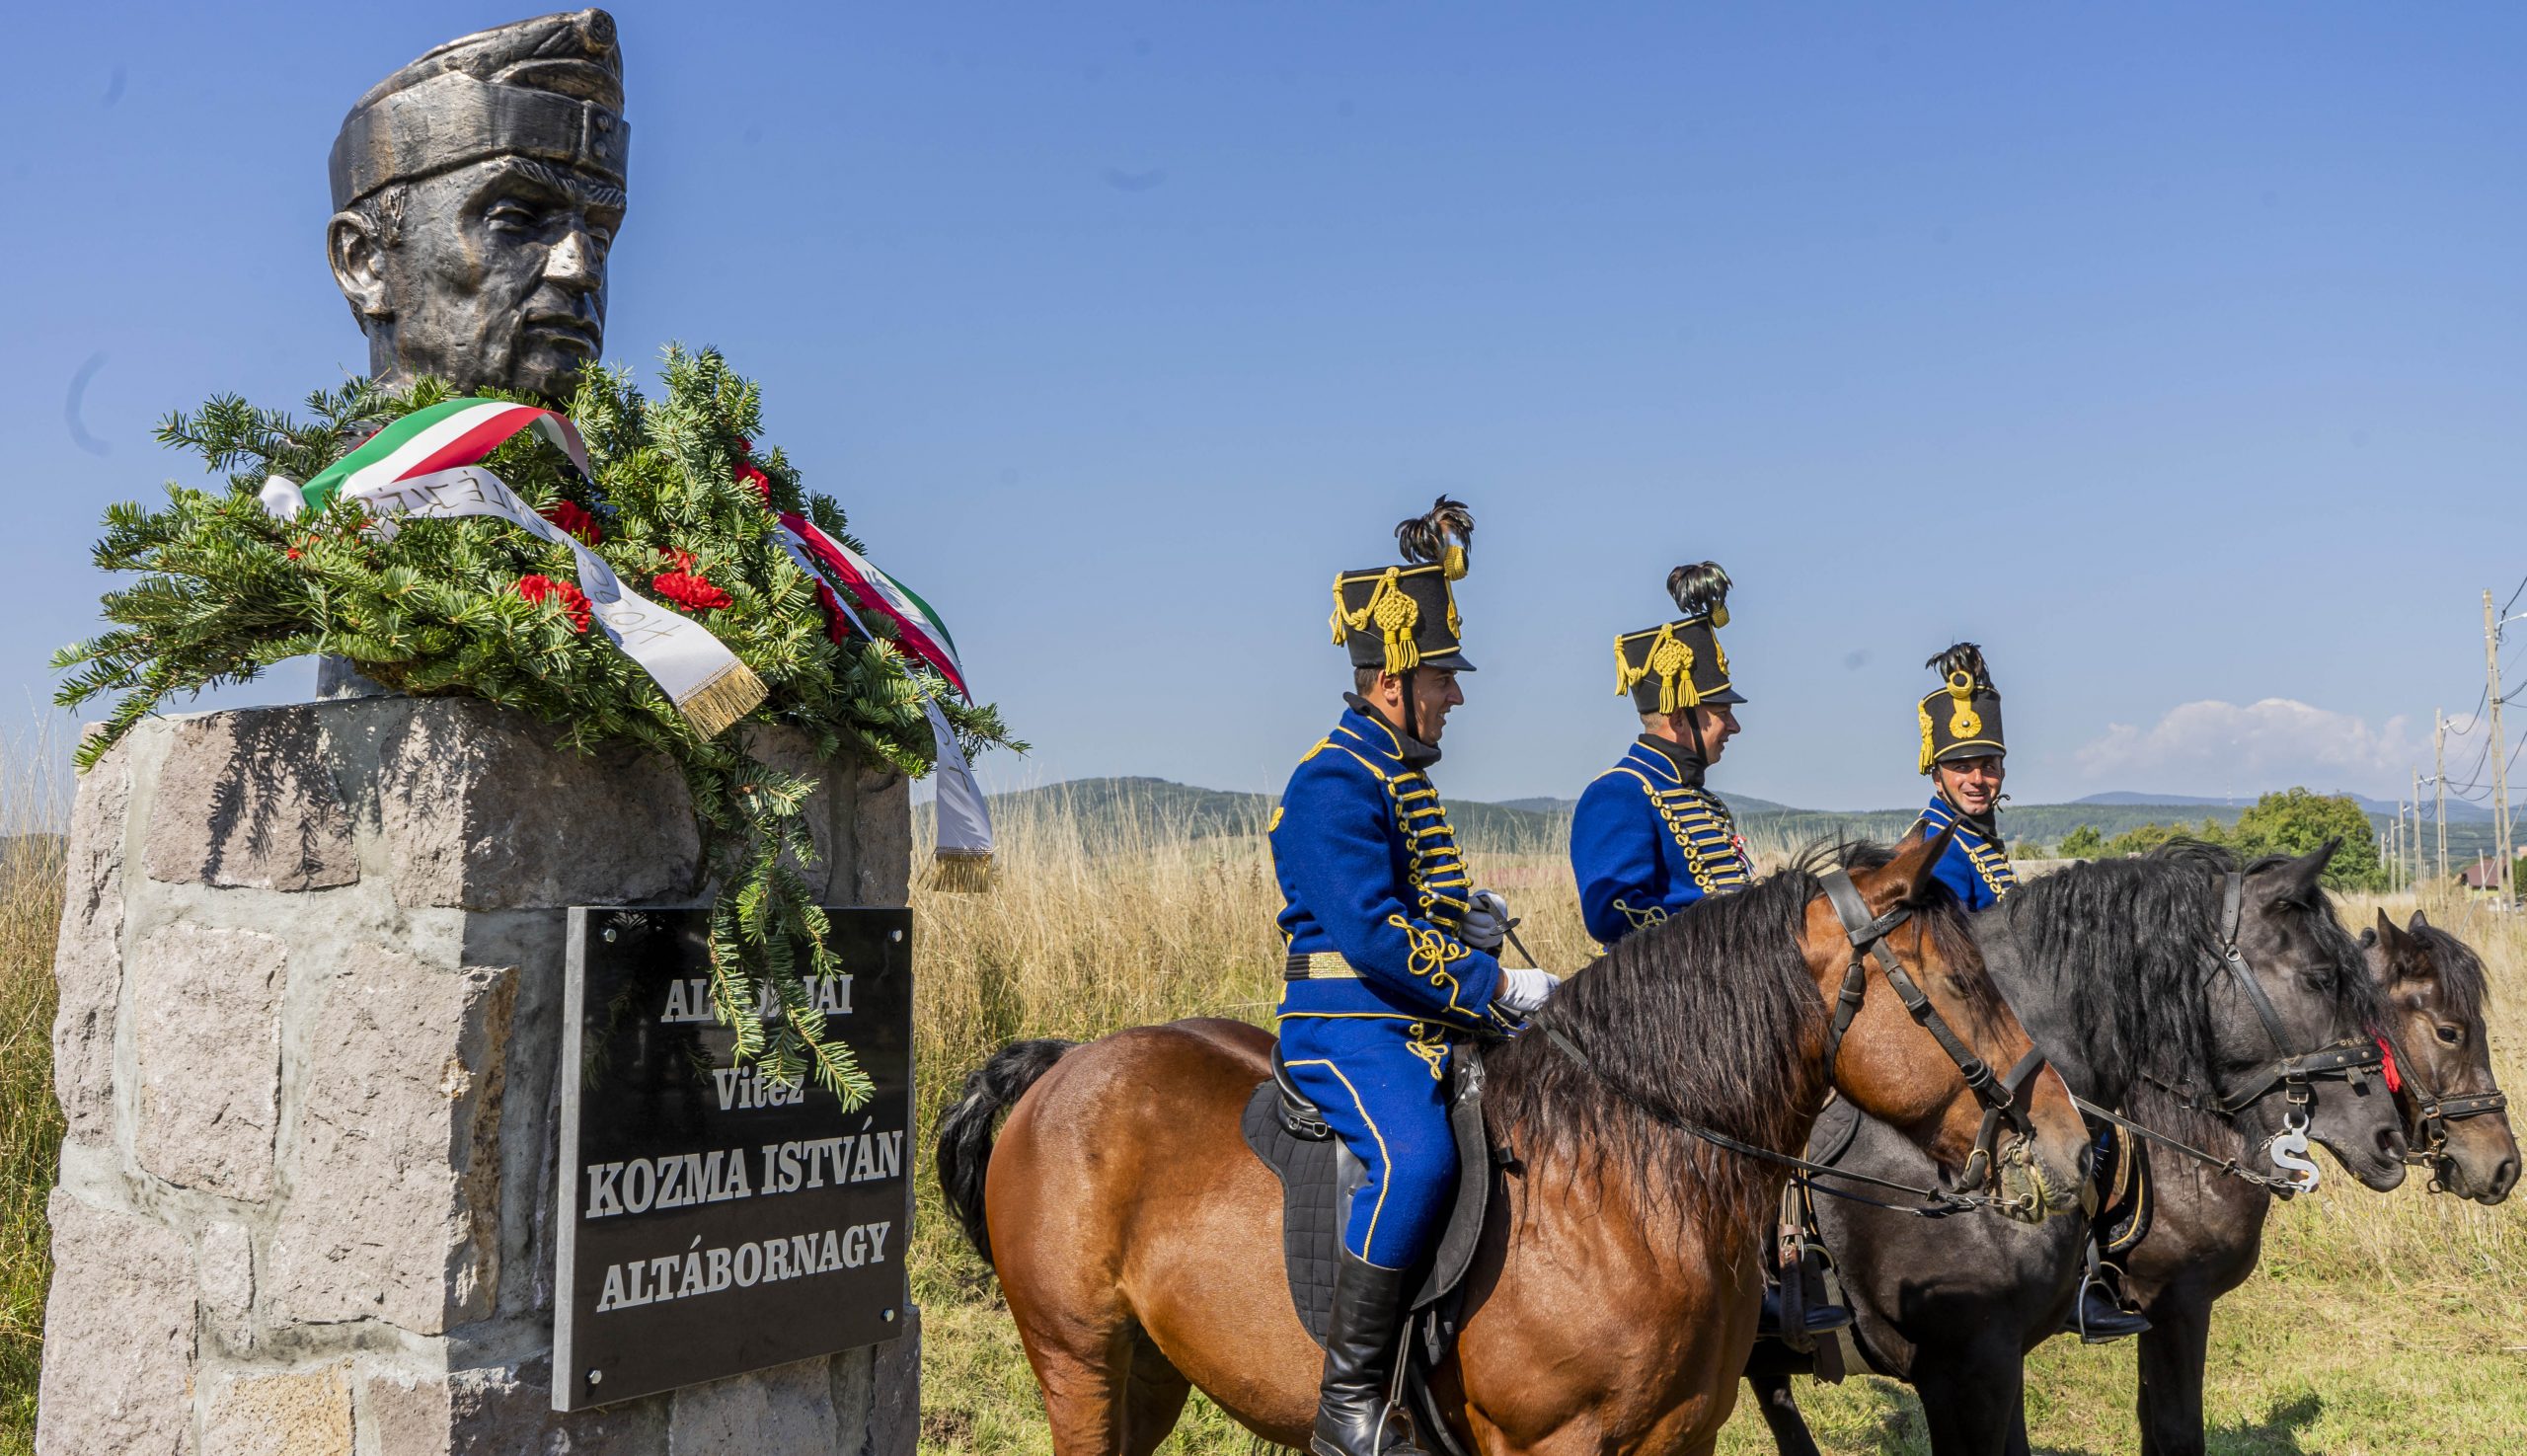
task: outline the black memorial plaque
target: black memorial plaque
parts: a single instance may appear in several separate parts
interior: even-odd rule
[[[572,908],[565,1017],[561,1213],[556,1303],[554,1409],[572,1411],[881,1341],[896,1335],[908,1292],[903,1257],[910,1216],[910,911],[832,908],[830,941],[843,973],[808,988],[875,1085],[875,1097],[853,1112],[811,1082],[788,1091],[731,1062],[732,1034],[716,1023],[708,997],[707,910]]]

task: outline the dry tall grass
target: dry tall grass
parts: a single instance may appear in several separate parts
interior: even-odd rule
[[[2488,1210],[2409,1190],[2379,1198],[2339,1180],[2280,1212],[2268,1230],[2264,1273],[2221,1308],[2209,1397],[2216,1452],[2491,1450],[2527,1436],[2527,1199]],[[1276,991],[1275,895],[1261,831],[1196,839],[1158,828],[1114,834],[1058,805],[1006,822],[995,888],[984,896],[918,887],[920,1124],[925,1129],[963,1073],[1013,1036],[1082,1035],[1197,1013],[1266,1019]],[[60,1128],[49,1086],[50,961],[63,879],[58,839],[66,782],[45,770],[58,753],[15,751],[0,771],[0,1456],[30,1450],[42,1303],[48,1273],[42,1206]],[[925,1449],[942,1452],[1048,1450],[1036,1393],[987,1272],[960,1245],[925,1174],[912,1256],[916,1294],[925,1308]],[[2029,1417],[2040,1449],[2132,1450],[2130,1345],[2091,1351],[2055,1341],[2032,1362]],[[1557,856],[1474,849],[1479,876],[1511,888],[1525,939],[1549,967],[1569,971],[1589,955],[1566,869]],[[1820,1437],[1831,1451],[1923,1451],[1918,1406],[1899,1387],[1868,1379],[1801,1391]],[[2487,954],[2502,1008],[2527,1001],[2527,920],[2444,904],[2433,915]],[[1171,1450],[1244,1453],[1245,1435],[1197,1400]],[[2495,1033],[2496,1063],[2506,1084],[2527,1089],[2527,1045],[2514,1017]],[[1726,1452],[1769,1451],[1759,1423],[1743,1412],[1722,1442]],[[2379,903],[2362,897],[2343,907],[2356,927]],[[2401,918],[2410,898],[2385,902]]]
[[[2489,1210],[2410,1189],[2378,1197],[2337,1177],[2316,1195],[2282,1209],[2268,1227],[2263,1274],[2220,1307],[2208,1395],[2215,1451],[2278,1452],[2482,1449],[2527,1431],[2527,1199]],[[1117,1028],[1200,1013],[1267,1023],[1277,987],[1276,896],[1260,823],[1244,834],[1195,838],[1145,827],[1114,833],[1056,802],[1003,823],[995,889],[984,896],[916,889],[921,1128],[968,1071],[1008,1039],[1030,1035],[1093,1036]],[[991,1279],[942,1215],[926,1173],[913,1252],[916,1294],[925,1307],[926,1452],[1048,1452],[1036,1391]],[[2131,1344],[2093,1350],[2056,1340],[2030,1365],[2030,1419],[2039,1450],[2133,1451]],[[1566,861],[1554,855],[1473,848],[1478,879],[1509,887],[1526,942],[1550,969],[1571,971],[1590,957]],[[1801,1399],[1829,1451],[1926,1452],[1918,1405],[1902,1387],[1866,1377],[1832,1388],[1802,1383]],[[2501,916],[2436,903],[2433,916],[2483,951],[2493,971],[2496,1009],[2527,1001],[2527,916]],[[1197,1398],[1169,1450],[1244,1453],[1246,1434]],[[2506,1084],[2527,1088],[2527,1037],[2495,1027],[2496,1065]],[[1743,1408],[1723,1440],[1724,1452],[1771,1451],[1759,1419]],[[2413,908],[2411,897],[2348,900],[2343,915],[2357,929],[2382,902],[2400,919]],[[1759,861],[1777,866],[1791,846],[1756,845]]]
[[[48,1236],[43,1209],[53,1175],[62,1124],[50,1082],[53,988],[50,967],[63,888],[63,860],[57,831],[66,818],[62,776],[52,770],[62,757],[40,742],[16,744],[0,758],[0,1456],[19,1456],[31,1450],[44,1300],[49,1278]]]

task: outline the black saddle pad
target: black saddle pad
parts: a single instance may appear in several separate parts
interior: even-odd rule
[[[1365,1170],[1314,1116],[1294,1089],[1267,1077],[1249,1100],[1240,1122],[1246,1143],[1283,1183],[1283,1262],[1294,1308],[1312,1339],[1322,1345],[1329,1319],[1341,1231],[1352,1195],[1365,1184]],[[1411,1307],[1421,1310],[1452,1292],[1471,1262],[1487,1209],[1492,1170],[1481,1108],[1481,1059],[1472,1046],[1460,1043],[1451,1059],[1450,1119],[1459,1159],[1458,1184],[1447,1222],[1425,1265]]]

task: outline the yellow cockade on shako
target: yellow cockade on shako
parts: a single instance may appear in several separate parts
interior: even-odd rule
[[[1948,728],[1952,739],[1961,740],[1975,738],[1982,730],[1981,719],[1971,708],[1974,681],[1970,673],[1960,670],[1949,674],[1946,690],[1953,703]],[[1929,704],[1935,693],[1924,698],[1918,708],[1921,746],[1918,772],[1929,773],[1934,761],[1934,728]]]

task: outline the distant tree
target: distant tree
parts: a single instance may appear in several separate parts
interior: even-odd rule
[[[2205,838],[2204,834],[2180,823],[2147,823],[2128,830],[2103,844],[2103,855],[2114,857],[2144,854],[2179,838]],[[2212,832],[2211,842],[2217,842],[2217,826],[2206,821]]]
[[[2083,823],[2065,835],[2057,849],[2058,857],[2068,859],[2094,859],[2101,855],[2106,845],[2106,838],[2096,826]]]
[[[2352,797],[2317,795],[2299,786],[2265,795],[2241,814],[2229,842],[2240,855],[2248,859],[2274,854],[2301,856],[2318,848],[2331,838],[2342,841],[2325,873],[2324,883],[2335,889],[2384,889],[2387,881],[2368,814]]]

